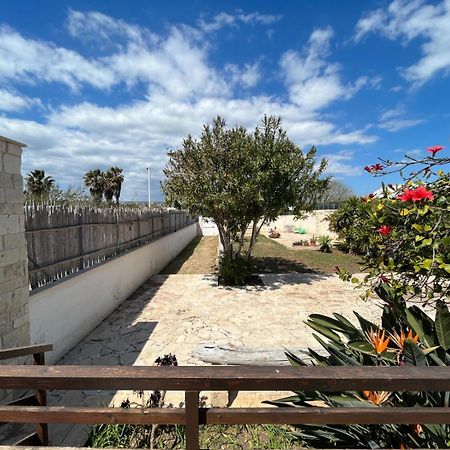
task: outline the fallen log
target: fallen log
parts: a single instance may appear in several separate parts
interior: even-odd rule
[[[190,355],[196,358],[203,362],[215,365],[249,365],[253,366],[276,365],[288,365],[290,364],[285,355],[285,351],[288,350],[302,358],[307,364],[312,359],[305,348],[301,349],[265,349],[261,348],[231,347],[221,346],[210,344],[203,344],[196,348]],[[323,349],[313,348],[316,352],[323,353]]]

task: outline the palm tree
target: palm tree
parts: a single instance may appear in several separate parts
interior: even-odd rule
[[[98,169],[94,169],[96,170],[91,170],[87,172],[84,176],[84,182],[85,186],[89,188],[90,193],[95,203],[97,204],[101,203],[103,196],[104,191],[106,182],[105,177],[105,173]]]
[[[46,176],[45,171],[43,170],[33,170],[27,175],[26,180],[27,191],[33,198],[37,200],[41,200],[48,199],[51,190],[54,185],[55,181],[51,176]]]
[[[110,195],[110,202],[113,196],[115,197],[116,204],[119,205],[119,200],[121,192],[121,187],[124,180],[123,171],[120,167],[112,167],[107,171],[106,175],[108,190],[108,195]],[[107,198],[107,194],[105,190],[105,198]]]

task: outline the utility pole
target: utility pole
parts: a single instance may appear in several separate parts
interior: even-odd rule
[[[151,179],[151,170],[150,165],[148,168],[147,166],[147,170],[148,192],[148,207],[150,210],[151,206],[151,183],[150,185]]]

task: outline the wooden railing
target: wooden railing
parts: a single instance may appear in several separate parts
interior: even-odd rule
[[[373,390],[396,391],[450,391],[450,367],[284,367],[233,367],[227,366],[195,367],[119,367],[75,366],[2,366],[0,370],[0,387],[14,389],[60,389],[64,390],[101,389],[136,390],[169,390],[185,391],[185,408],[163,408],[135,409],[50,406],[0,406],[0,422],[33,423],[109,424],[180,424],[186,426],[186,449],[199,449],[199,425],[224,424],[417,424],[450,424],[450,407],[426,408],[420,407],[388,408],[227,408],[199,408],[199,391],[287,391],[352,391]]]
[[[52,351],[53,347],[51,344],[36,345],[0,350],[0,361],[28,356],[33,356],[34,364],[41,366],[45,365],[45,352]],[[3,408],[26,407],[33,406],[46,407],[46,390],[39,389],[34,393],[28,394],[6,404],[1,406]],[[48,445],[48,425],[41,421],[36,423],[36,431],[26,436],[16,443],[18,445]],[[4,384],[0,382],[0,388],[8,388]],[[5,366],[0,366],[0,372],[3,372]],[[3,423],[0,418],[0,425]]]

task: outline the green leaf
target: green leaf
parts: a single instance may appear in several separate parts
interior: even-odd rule
[[[308,319],[318,324],[329,328],[335,330],[345,333],[349,332],[354,333],[355,328],[353,326],[349,327],[346,322],[342,322],[324,315],[318,314],[311,314]]]
[[[426,356],[419,347],[413,340],[406,338],[404,344],[403,352],[404,360],[407,365],[422,366],[428,366]]]
[[[440,346],[446,351],[450,349],[450,313],[447,307],[442,304],[437,304],[435,324],[436,333]]]
[[[291,352],[289,351],[285,351],[285,355],[289,362],[292,366],[307,366],[307,364],[305,363],[299,358]]]
[[[325,326],[307,319],[306,324],[324,336],[337,343],[341,343],[341,339],[338,334],[333,331]]]
[[[412,224],[412,227],[418,231],[420,232],[424,229],[423,228],[421,225],[417,224]]]
[[[432,347],[438,344],[438,343],[435,337],[434,324],[432,320],[419,308],[416,306],[411,306],[405,311],[406,315],[407,321],[410,327],[415,333],[419,335],[420,341],[428,347]]]
[[[373,356],[377,356],[374,348],[373,345],[365,341],[354,341],[348,343],[348,346],[353,349],[359,352]]]

